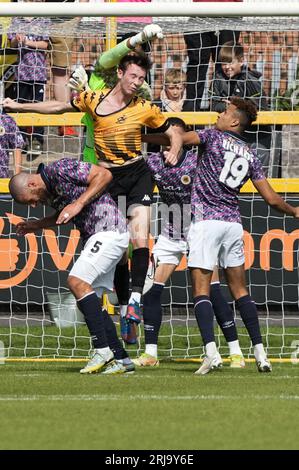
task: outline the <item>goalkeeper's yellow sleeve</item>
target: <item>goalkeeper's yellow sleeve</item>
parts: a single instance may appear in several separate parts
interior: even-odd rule
[[[101,55],[98,59],[96,64],[96,68],[101,67],[105,69],[109,69],[114,67],[118,65],[121,59],[127,54],[132,51],[127,45],[128,39],[126,39],[120,43],[108,51],[107,51]]]

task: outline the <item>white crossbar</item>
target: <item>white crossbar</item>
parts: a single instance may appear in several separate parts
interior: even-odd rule
[[[0,16],[36,16],[40,17],[53,16],[67,16],[72,17],[76,16],[80,17],[95,16],[107,17],[112,16],[182,16],[219,17],[258,16],[299,16],[299,1],[286,1],[247,3],[224,3],[220,2],[186,3],[166,2],[147,3],[140,2],[134,3],[119,3],[115,2],[111,3],[61,3],[57,2],[49,3],[32,2],[28,3],[0,3]]]

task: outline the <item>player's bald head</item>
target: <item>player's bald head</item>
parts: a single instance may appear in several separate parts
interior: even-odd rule
[[[12,197],[12,198],[18,202],[23,202],[27,192],[29,183],[31,178],[31,175],[25,172],[22,172],[15,175],[10,179],[9,184],[9,190]]]

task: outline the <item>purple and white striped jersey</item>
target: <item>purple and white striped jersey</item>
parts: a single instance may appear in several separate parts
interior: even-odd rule
[[[9,178],[9,150],[12,149],[23,148],[25,144],[24,140],[20,131],[12,117],[6,114],[1,113],[0,116],[0,178]]]
[[[47,51],[43,49],[32,48],[19,44],[18,48],[19,56],[19,61],[17,66],[15,66],[16,79],[21,82],[33,82],[42,83],[47,81]],[[51,23],[48,18],[32,18],[14,17],[11,22],[10,29],[13,33],[8,32],[8,38],[11,40],[16,37],[15,31],[24,35],[31,41],[49,41],[49,37],[46,31],[47,31]]]
[[[154,180],[158,188],[161,202],[172,209],[169,213],[169,217],[161,212],[162,216],[162,227],[161,232],[165,237],[175,239],[185,239],[191,220],[191,192],[192,184],[196,169],[197,163],[197,154],[191,150],[183,153],[178,163],[174,166],[166,165],[162,152],[149,154],[146,161],[151,171]],[[160,204],[159,209],[162,209]]]
[[[40,165],[38,170],[51,196],[48,204],[59,212],[67,205],[78,199],[81,194],[85,192],[87,185],[87,180],[91,167],[90,163],[65,158],[48,165],[49,166]],[[118,231],[124,234],[127,230],[126,222],[124,217],[111,197],[109,193],[104,193],[96,198],[81,210],[82,211],[72,220],[80,232],[84,244],[89,237],[98,232],[107,231]]]
[[[254,149],[252,149],[240,135],[230,132],[223,132],[216,129],[208,129],[197,132],[204,150],[202,155],[199,159],[191,195],[192,213],[196,220],[216,220],[241,223],[241,219],[238,201],[238,195],[242,186],[248,179],[255,180],[261,180],[265,178],[261,163],[258,158]]]

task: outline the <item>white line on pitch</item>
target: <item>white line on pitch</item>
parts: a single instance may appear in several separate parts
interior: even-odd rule
[[[246,399],[257,400],[267,400],[271,399],[286,400],[299,400],[299,395],[238,395],[240,396],[232,395],[200,395],[182,396],[160,395],[143,395],[123,396],[125,395],[30,395],[0,396],[0,402],[14,401],[110,401],[145,400],[143,401],[152,400],[160,401],[162,400],[179,401],[202,400],[242,400]]]
[[[194,375],[191,370],[190,372],[185,374],[159,375],[154,372],[151,374],[143,374],[125,375],[126,379],[130,378],[131,380],[142,379],[149,379],[158,378],[169,379],[173,378],[194,379]],[[236,375],[232,370],[230,375],[225,375],[220,371],[216,371],[208,375],[209,379],[213,377],[221,378],[221,380],[230,380],[235,379],[239,380],[241,379],[246,380],[250,379],[248,375]],[[281,376],[277,376],[266,374],[262,377],[260,374],[256,374],[256,379],[273,380],[294,380],[299,379],[299,376],[293,376],[287,375]],[[49,374],[41,372],[42,373],[18,373],[14,374],[14,377],[42,377],[49,376]],[[51,376],[51,377],[55,376],[55,370]],[[100,373],[97,377],[103,377]],[[250,377],[251,380],[255,377]]]
[[[49,374],[41,373],[15,373],[14,376],[17,377],[36,377],[45,376]]]
[[[153,379],[153,378],[163,378],[167,379],[176,378],[181,378],[185,379],[189,378],[194,379],[195,377],[191,370],[189,373],[177,375],[158,375],[154,372],[151,374],[135,374],[130,376],[131,378],[134,377],[134,380],[138,378],[142,379],[147,378]],[[220,371],[216,371],[208,375],[209,380],[211,377],[225,379],[229,380],[236,379],[242,379],[246,380],[250,379],[254,379],[254,376],[242,375],[237,375],[231,370],[231,375],[227,375],[223,374],[224,373]],[[266,374],[262,376],[257,371],[256,377],[257,379],[272,380],[299,379],[299,376],[277,376]]]

